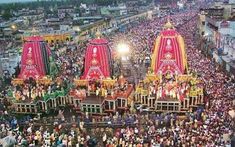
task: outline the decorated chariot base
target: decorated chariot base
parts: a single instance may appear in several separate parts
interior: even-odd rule
[[[47,77],[44,77],[40,79],[28,79],[24,80],[19,78],[12,81],[14,88],[13,90],[9,92],[9,97],[13,98],[13,107],[15,112],[18,113],[27,113],[32,114],[41,113],[45,113],[52,109],[56,109],[60,106],[64,106],[69,103],[69,100],[67,99],[67,95],[69,91],[69,87],[61,80],[57,79],[53,82],[52,83],[52,79]]]
[[[136,90],[135,97],[135,102],[144,105],[149,106],[150,110],[162,112],[166,111],[171,112],[185,112],[191,110],[190,108],[196,107],[199,105],[203,104],[203,89],[202,82],[200,81],[195,77],[191,75],[172,75],[172,76],[168,74],[166,75],[159,76],[152,74],[148,74],[145,80],[140,82]]]
[[[69,96],[73,101],[74,110],[75,109],[77,113],[83,113],[87,112],[91,114],[105,115],[106,114],[111,113],[115,113],[116,111],[123,112],[127,110],[128,110],[130,105],[133,100],[133,85],[129,84],[128,83],[123,77],[118,78],[120,79],[112,79],[108,78],[103,80],[85,80],[75,79],[74,84],[75,82],[75,87],[72,91],[71,89]]]

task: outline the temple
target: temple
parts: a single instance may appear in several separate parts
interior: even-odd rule
[[[22,55],[21,60],[21,70],[19,75],[18,78],[27,79],[31,77],[31,78],[36,79],[41,78],[44,76],[49,74],[49,69],[50,71],[49,64],[49,58],[50,52],[49,47],[48,47],[46,42],[42,38],[38,36],[34,36],[26,38],[25,37],[25,42],[24,42]]]
[[[155,42],[154,48],[153,50],[151,67],[152,71],[156,74],[161,74],[159,73],[165,74],[168,72],[172,74],[184,74],[187,69],[187,61],[184,41],[182,37],[174,28],[168,19],[168,22],[165,24],[164,29],[157,38]]]
[[[108,41],[106,39],[102,38],[100,38],[100,34],[98,32],[97,34],[97,38],[94,39],[88,43],[86,51],[85,58],[84,73],[81,79],[87,79],[91,80],[91,79],[95,80],[100,79],[104,79],[110,77],[112,72],[112,66],[111,68],[112,62],[110,49],[108,45]]]

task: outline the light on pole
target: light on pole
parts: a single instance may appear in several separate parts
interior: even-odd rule
[[[123,72],[126,68],[128,64],[128,58],[130,51],[129,45],[123,42],[122,42],[118,44],[117,47],[118,56],[120,57],[120,71],[122,75],[123,73]]]
[[[121,56],[126,55],[128,54],[130,50],[128,45],[124,43],[119,43],[121,44],[118,44],[117,48],[118,52]]]
[[[14,32],[17,28],[17,26],[13,24],[12,26],[11,24],[11,28]]]

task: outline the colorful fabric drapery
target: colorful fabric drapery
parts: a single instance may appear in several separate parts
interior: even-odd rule
[[[21,60],[21,70],[19,76],[19,78],[27,79],[31,77],[32,78],[37,79],[46,75],[49,74],[49,58],[50,52],[49,48],[46,43],[47,42],[44,42],[42,38],[38,36],[34,36],[26,39],[24,44],[23,46],[23,50]]]
[[[111,52],[108,46],[108,41],[104,39],[93,39],[88,45],[86,50],[85,61],[85,68],[83,76],[80,78],[85,79],[104,79],[110,77],[111,73],[111,67],[112,63],[111,56]]]
[[[164,30],[163,30],[157,38],[155,42],[154,48],[153,50],[151,67],[154,73],[156,74],[160,74],[160,73],[164,74],[168,72],[172,73],[173,74],[177,73],[178,74],[184,74],[187,68],[187,60],[186,55],[184,42],[182,36],[173,28],[168,28]]]

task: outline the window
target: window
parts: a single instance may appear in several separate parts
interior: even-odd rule
[[[167,106],[163,105],[162,108],[162,110],[167,110]]]
[[[184,102],[182,100],[181,104],[181,108],[185,107],[184,106]],[[178,107],[178,104],[177,103],[174,105]]]
[[[95,107],[92,107],[92,113],[95,113]]]
[[[168,109],[172,111],[173,111],[174,106],[173,108],[173,106],[169,106]]]
[[[109,108],[109,102],[107,101],[105,101],[105,109],[108,110]]]
[[[179,110],[177,105],[176,107],[175,105],[175,111],[178,111]]]
[[[161,110],[161,105],[157,105],[157,109],[156,107],[157,110]]]
[[[126,105],[125,106],[126,100],[124,99],[122,99],[122,107],[125,107]]]
[[[202,25],[205,25],[205,21],[202,21]]]
[[[118,99],[118,107],[121,107],[121,99]]]
[[[110,102],[110,109],[114,109],[114,103],[112,102]]]
[[[100,113],[100,108],[96,107],[96,112],[99,113]]]
[[[79,106],[79,100],[74,101],[76,102],[76,106]]]

